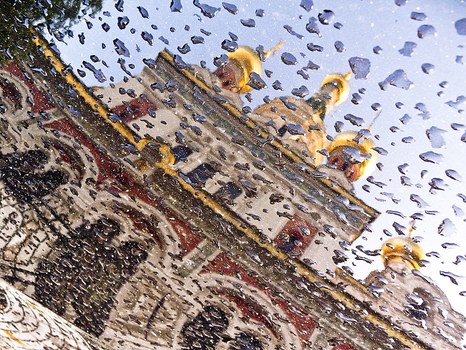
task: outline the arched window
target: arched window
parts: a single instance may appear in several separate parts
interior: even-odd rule
[[[182,349],[191,350],[206,350],[215,349],[216,345],[221,342],[229,325],[229,321],[225,312],[219,307],[212,305],[207,305],[202,310],[195,318],[185,324],[181,330],[182,340]]]

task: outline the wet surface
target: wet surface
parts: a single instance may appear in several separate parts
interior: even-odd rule
[[[171,347],[174,343],[185,349],[257,349],[305,347],[318,322],[315,301],[305,293],[321,293],[335,324],[349,326],[354,334],[363,334],[357,323],[366,316],[326,292],[353,293],[341,273],[366,281],[368,293],[358,299],[386,304],[368,314],[399,310],[390,302],[385,272],[397,244],[383,242],[396,236],[413,237],[426,253],[414,275],[426,275],[434,281],[426,287],[405,292],[401,322],[428,332],[434,319],[444,326],[432,299],[448,296],[454,308],[465,314],[464,248],[460,233],[465,230],[464,153],[466,146],[464,76],[466,22],[463,3],[391,1],[385,4],[340,4],[303,0],[295,4],[262,4],[175,0],[155,6],[143,1],[134,4],[124,0],[77,2],[68,12],[56,11],[47,3],[18,4],[13,16],[26,18],[13,30],[5,24],[0,41],[3,66],[0,76],[0,225],[2,237],[2,277],[71,323],[100,339],[116,339],[117,332],[133,330],[146,346]],[[48,42],[37,52],[23,23],[33,22]],[[358,344],[336,326],[331,337],[346,339],[356,349]],[[62,62],[51,69],[48,60],[58,53]],[[128,340],[120,349],[135,345]],[[290,279],[288,269],[297,271]]]

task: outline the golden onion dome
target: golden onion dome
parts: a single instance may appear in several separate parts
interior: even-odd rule
[[[393,263],[404,263],[408,268],[412,269],[419,270],[421,266],[420,265],[421,260],[425,260],[426,256],[423,250],[420,245],[415,242],[412,238],[405,236],[400,236],[388,239],[383,245],[381,251],[381,255],[385,266],[389,266]]]
[[[329,153],[339,148],[348,148],[352,147],[357,149],[362,155],[368,156],[368,158],[363,159],[360,164],[359,173],[360,174],[358,179],[362,177],[366,177],[372,173],[375,169],[377,161],[377,152],[373,148],[375,147],[375,143],[370,139],[366,137],[361,137],[358,139],[359,136],[357,132],[350,131],[348,132],[344,132],[337,135],[330,144],[327,149]]]
[[[338,105],[347,100],[350,91],[350,87],[348,82],[351,76],[351,72],[344,74],[331,74],[326,76],[323,80],[321,84],[321,88],[327,84],[333,84],[338,90],[338,98],[336,102],[335,101],[335,106]]]
[[[252,90],[252,88],[246,84],[250,81],[250,74],[254,72],[262,76],[262,65],[261,58],[255,50],[248,46],[239,46],[238,49],[231,53],[228,53],[227,55],[232,63],[237,65],[241,70],[241,79],[236,85],[239,89],[239,93],[246,93]],[[283,42],[281,39],[274,47],[264,52],[264,59],[266,59],[277,51],[281,49]]]
[[[247,46],[240,46],[236,51],[227,54],[230,61],[241,69],[241,80],[236,84],[239,89],[239,93],[245,93],[250,91],[253,89],[246,84],[249,82],[251,72],[254,72],[260,75],[262,74],[262,63],[260,58],[256,51],[251,48]]]

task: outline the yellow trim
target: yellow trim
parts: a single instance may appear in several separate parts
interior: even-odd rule
[[[342,303],[345,307],[358,313],[364,319],[381,327],[389,337],[394,337],[407,346],[419,350],[426,349],[402,332],[394,330],[390,322],[373,312],[362,309],[359,305],[355,305],[356,300],[345,293],[333,288],[327,281],[320,277],[299,260],[290,257],[270,243],[264,242],[254,230],[245,226],[243,221],[237,218],[235,214],[224,208],[202,190],[195,189],[181,178],[177,171],[171,167],[174,158],[167,145],[161,145],[161,153],[165,155],[164,159],[154,165],[163,170],[165,174],[172,176],[177,179],[182,188],[201,201],[215,213],[219,215],[229,222],[236,228],[269,252],[273,257],[291,264],[295,269],[296,273],[306,278],[309,282],[326,286],[318,288],[323,292]],[[115,124],[108,117],[108,113],[99,102],[72,73],[63,74],[64,65],[54,52],[47,48],[46,42],[40,38],[37,32],[31,30],[35,35],[34,43],[42,48],[44,54],[55,68],[85,101],[119,132],[133,144],[141,149],[149,142],[154,142],[150,139],[143,142],[135,142],[133,133],[128,128],[121,124]],[[212,91],[203,82],[197,79],[189,71],[182,71],[186,76],[206,91]],[[292,159],[298,161],[303,161],[281,145],[275,142],[274,146],[280,149]],[[236,116],[240,116],[239,111],[230,104],[224,104],[226,109]],[[172,57],[164,50],[160,55],[173,64]],[[249,120],[248,126],[252,128],[256,125]],[[372,213],[376,212],[370,207]],[[263,130],[261,134],[267,134]]]
[[[359,313],[361,317],[369,321],[374,324],[381,326],[388,335],[399,340],[404,344],[414,349],[424,349],[406,335],[398,332],[393,329],[391,323],[383,319],[376,314],[368,313],[355,304],[355,300],[344,293],[339,291],[328,285],[327,281],[320,277],[311,270],[298,259],[291,258],[284,252],[276,248],[272,243],[264,242],[255,231],[249,227],[245,227],[244,223],[236,217],[236,215],[224,208],[203,191],[195,189],[181,178],[177,171],[167,164],[158,163],[157,166],[164,171],[165,174],[175,177],[183,189],[190,193],[213,211],[231,224],[238,230],[242,232],[249,238],[256,242],[260,246],[266,250],[274,257],[282,261],[287,261],[294,267],[297,274],[304,277],[310,282],[316,284],[324,284],[325,286],[318,289],[328,294],[334,299],[342,303],[347,308]]]
[[[12,340],[21,346],[25,346],[25,344],[10,331],[8,330],[3,330],[4,333]]]
[[[141,139],[136,142],[135,134],[131,129],[122,123],[114,122],[109,118],[110,111],[105,108],[100,100],[90,93],[85,85],[70,71],[63,73],[65,66],[59,57],[50,49],[48,47],[47,43],[37,31],[31,27],[30,29],[33,35],[32,41],[37,46],[42,48],[44,56],[49,60],[51,64],[55,69],[72,88],[83,98],[86,103],[117,131],[133,145],[136,149],[141,150],[149,143],[155,141],[148,139]]]

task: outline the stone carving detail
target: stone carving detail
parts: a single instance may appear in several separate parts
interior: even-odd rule
[[[78,350],[96,350],[101,348],[99,344],[94,340],[87,336],[82,334],[77,328],[40,305],[0,279],[0,334],[0,347],[7,349],[23,349],[40,350],[44,349],[55,350],[61,349]]]

